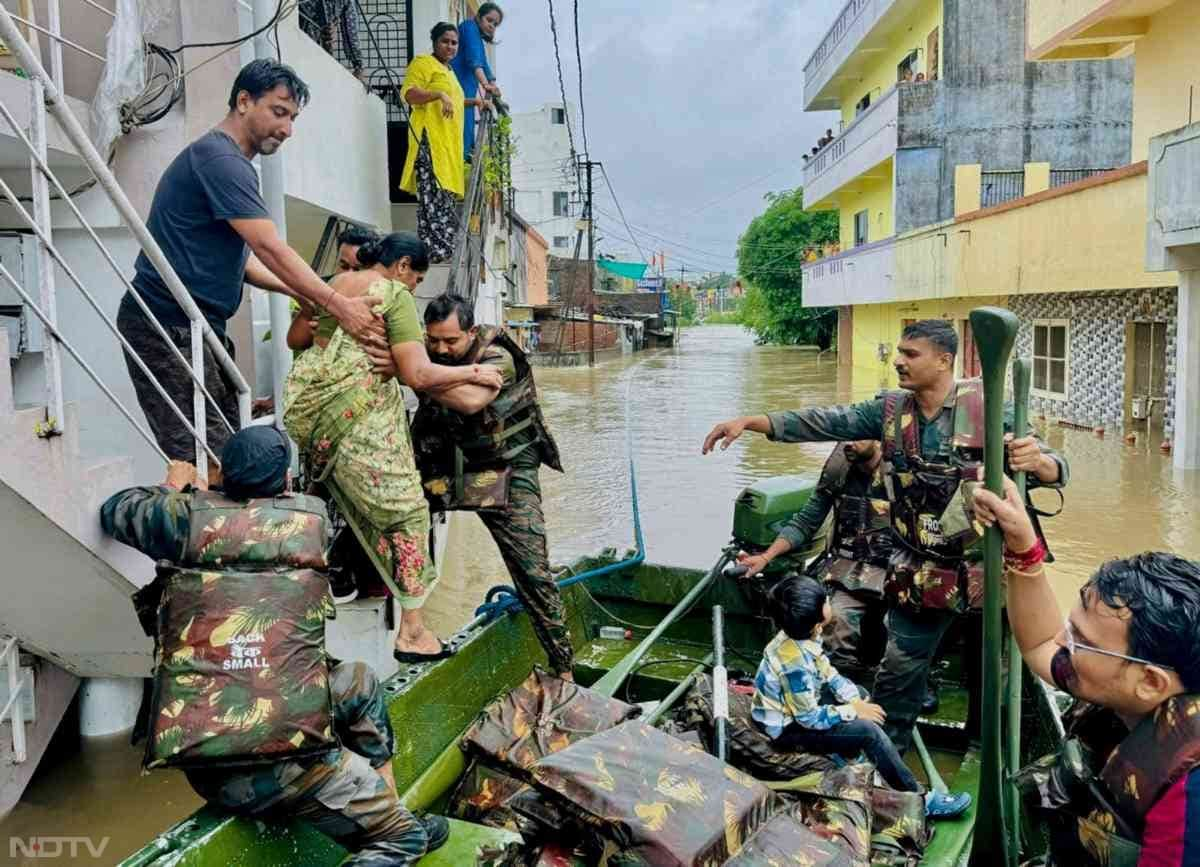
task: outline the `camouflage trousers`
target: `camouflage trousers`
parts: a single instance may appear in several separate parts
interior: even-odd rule
[[[533,628],[547,655],[551,671],[556,674],[572,671],[574,657],[560,593],[550,569],[540,490],[537,480],[514,474],[507,509],[495,512],[481,511],[479,515],[495,541],[512,579],[517,596],[528,614]]]
[[[884,626],[886,604],[881,597],[867,593],[852,593],[837,585],[829,584],[830,603],[834,613],[832,632],[823,638],[823,644],[829,659],[838,672],[860,685],[868,684],[883,654],[886,637]]]
[[[929,672],[940,642],[957,617],[953,611],[935,609],[909,610],[903,607],[890,607],[887,614],[887,643],[882,662],[875,677],[872,701],[882,706],[887,715],[885,730],[903,756],[911,744],[912,731],[920,712],[928,684]]]
[[[249,771],[219,769],[187,771],[190,784],[207,801],[235,813],[258,818],[302,818],[355,854],[342,864],[354,867],[378,867],[415,864],[426,852],[427,838],[423,827],[390,790],[376,769],[387,763],[393,754],[394,738],[382,690],[373,671],[366,664],[341,662],[331,667],[330,685],[334,702],[335,731],[344,747],[316,758],[284,761]]]

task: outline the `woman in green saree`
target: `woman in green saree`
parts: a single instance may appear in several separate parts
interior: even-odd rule
[[[353,298],[365,294],[381,299],[377,312],[383,319],[394,370],[382,369],[353,338],[319,318],[313,331],[313,311],[301,310],[288,336],[293,348],[312,347],[298,356],[287,381],[284,404],[284,426],[309,458],[315,478],[323,483],[403,611],[394,655],[401,662],[425,661],[450,655],[446,646],[425,627],[421,609],[437,577],[428,550],[430,518],[415,463],[401,384],[421,391],[468,383],[500,388],[500,374],[491,366],[448,367],[431,363],[427,353],[413,293],[428,267],[427,246],[413,233],[399,232],[362,246],[357,255],[364,270],[341,275],[332,282],[333,291]]]

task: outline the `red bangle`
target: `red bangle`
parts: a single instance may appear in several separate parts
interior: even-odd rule
[[[1019,571],[1026,572],[1043,563],[1047,552],[1042,540],[1039,537],[1027,551],[1015,553],[1006,548],[1004,556],[1006,566]]]

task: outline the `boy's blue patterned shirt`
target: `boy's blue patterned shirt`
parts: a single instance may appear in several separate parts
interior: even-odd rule
[[[857,719],[857,714],[850,703],[860,698],[857,685],[838,673],[826,656],[818,639],[795,641],[781,631],[767,646],[756,674],[752,716],[774,740],[792,721],[808,729],[828,729],[841,722]],[[820,704],[821,690],[827,684],[843,705]]]

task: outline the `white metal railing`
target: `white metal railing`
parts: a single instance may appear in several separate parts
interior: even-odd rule
[[[815,51],[806,63],[804,68],[806,79],[810,78],[814,70],[818,67],[828,58],[850,29],[852,25],[872,0],[849,0],[839,14]]]
[[[0,724],[9,719],[12,725],[12,761],[17,764],[25,762],[27,757],[24,712],[21,702],[21,694],[24,683],[20,670],[19,645],[15,637],[1,639],[4,643],[0,653],[0,660],[5,661],[7,672],[8,700],[0,712]]]
[[[32,46],[17,27],[18,18],[0,4],[0,37],[17,57],[31,81],[30,135],[24,134],[8,107],[0,103],[0,112],[12,133],[28,150],[33,188],[31,214],[9,186],[0,178],[0,193],[39,240],[39,298],[37,302],[0,262],[0,278],[11,285],[49,333],[44,355],[48,433],[59,433],[63,414],[62,379],[59,349],[65,351],[165,461],[167,457],[151,433],[144,428],[58,329],[53,263],[59,266],[193,436],[196,443],[196,466],[202,477],[207,474],[207,460],[220,461],[207,444],[206,406],[209,401],[229,431],[234,429],[204,385],[204,349],[205,343],[238,392],[239,425],[248,424],[251,414],[250,388],[228,352],[195,303],[77,118],[65,103],[61,83],[61,57],[52,60],[56,75],[48,74]],[[85,218],[48,164],[46,141],[47,112],[53,116],[139,244],[190,322],[190,361],[181,352],[124,275],[124,271]],[[50,217],[50,189],[51,184],[172,353],[175,361],[185,366],[194,385],[190,418],[169,396],[145,360],[138,356],[52,241]],[[57,31],[57,0],[50,0],[50,31]],[[65,42],[58,33],[49,32],[55,46]]]
[[[894,121],[898,110],[898,87],[894,85],[860,114],[841,132],[808,160],[804,167],[805,185],[836,164],[851,151],[876,134],[890,121]]]

